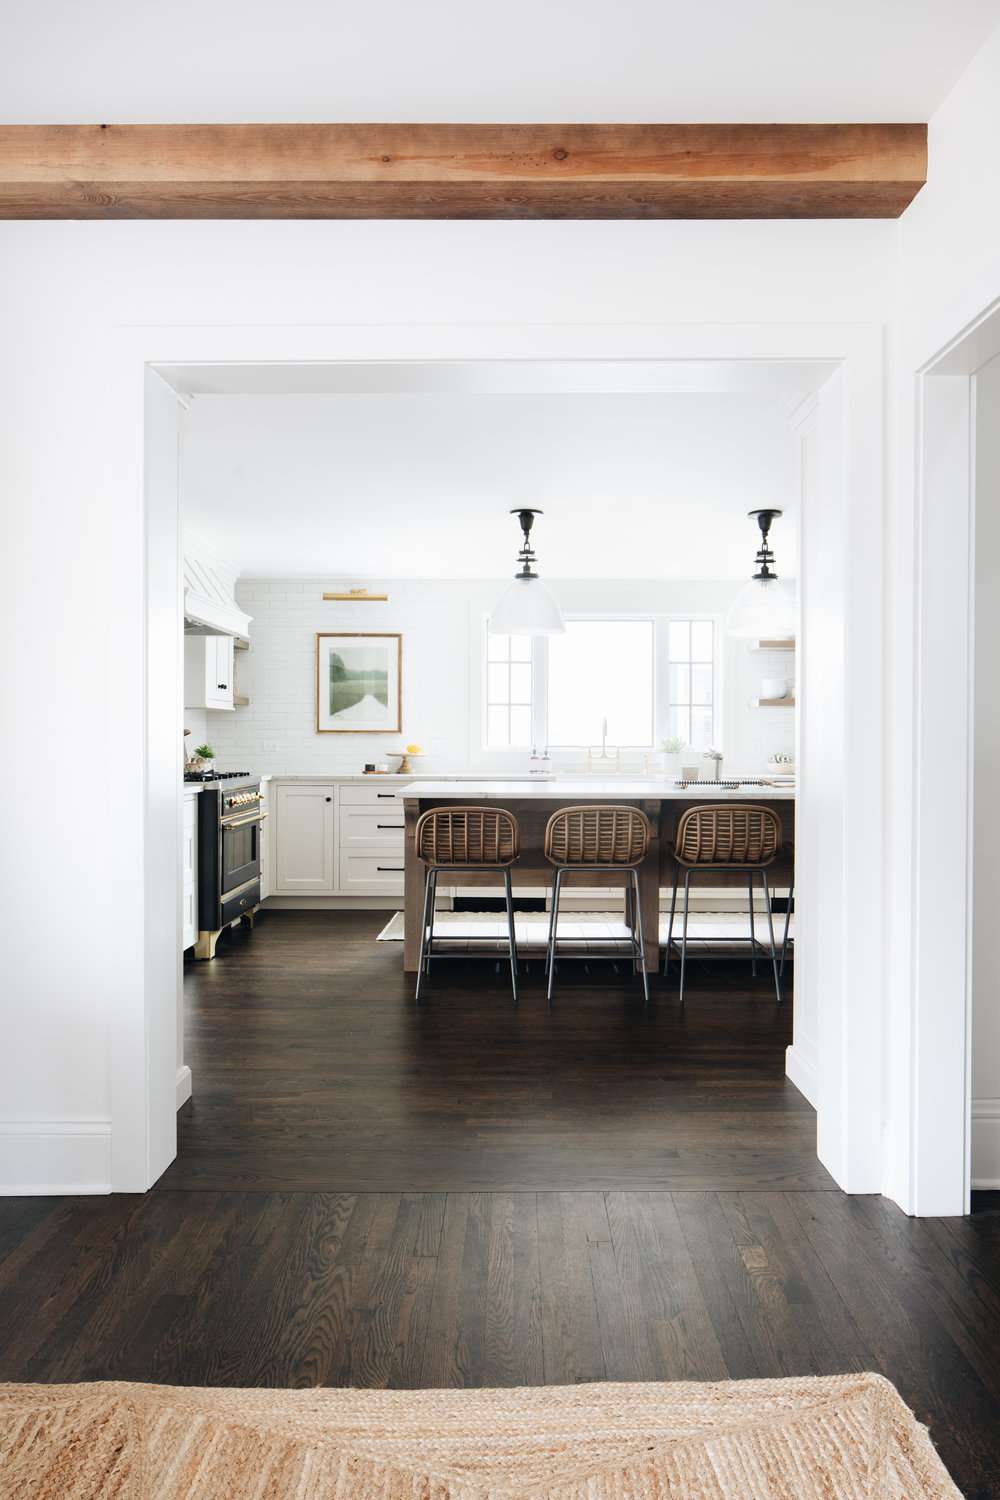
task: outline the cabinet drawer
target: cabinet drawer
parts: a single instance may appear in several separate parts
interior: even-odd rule
[[[396,803],[383,803],[378,809],[367,806],[342,806],[339,816],[340,847],[345,854],[358,846],[372,846],[402,852],[404,841],[404,821],[402,804]]]
[[[253,910],[260,903],[260,880],[255,880],[236,892],[222,903],[221,914],[223,927],[245,913]]]
[[[369,849],[362,851],[342,852],[340,860],[340,891],[345,895],[393,894],[402,896],[404,887],[403,856],[401,847],[398,852],[388,849]]]
[[[341,806],[363,806],[371,808],[384,807],[395,807],[402,813],[402,800],[405,794],[405,785],[400,783],[379,784],[379,778],[373,778],[374,785],[351,783],[341,785],[339,792]]]

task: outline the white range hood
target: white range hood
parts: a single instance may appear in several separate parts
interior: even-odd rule
[[[184,585],[183,609],[185,636],[205,636],[222,635],[249,640],[251,617],[239,609],[234,596],[236,574],[217,563],[186,554],[183,563]]]

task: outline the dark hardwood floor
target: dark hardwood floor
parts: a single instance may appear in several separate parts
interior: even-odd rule
[[[388,913],[265,913],[252,936],[237,930],[214,963],[188,965],[188,1056],[195,1080],[195,1097],[179,1114],[179,1158],[162,1179],[161,1187],[369,1191],[679,1189],[833,1189],[834,1183],[815,1157],[815,1113],[784,1075],[784,1052],[791,1039],[791,1002],[777,1006],[765,964],[752,982],[746,961],[694,965],[696,991],[682,1013],[676,1002],[676,978],[654,981],[653,1003],[643,1012],[640,981],[604,961],[562,963],[554,1010],[547,1011],[540,962],[523,978],[520,1006],[513,1008],[505,963],[444,961],[435,968],[421,1008],[412,1004],[413,981],[401,971],[401,944],[373,942]]]
[[[624,974],[567,972],[551,1018],[532,980],[514,1017],[500,976],[458,964],[434,984],[425,1014],[414,1017],[398,972],[398,946],[372,944],[379,916],[274,915],[189,976],[196,1101],[185,1113],[180,1160],[144,1198],[0,1200],[0,1379],[53,1382],[104,1378],[214,1385],[484,1386],[592,1381],[742,1378],[874,1369],[886,1374],[925,1423],[968,1500],[1000,1497],[1000,1194],[985,1196],[968,1220],[909,1220],[884,1199],[844,1197],[810,1158],[813,1116],[780,1072],[789,1019],[736,967],[701,969],[683,1018],[661,987],[647,1017]]]

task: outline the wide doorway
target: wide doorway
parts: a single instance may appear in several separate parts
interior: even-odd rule
[[[179,437],[185,604],[183,738],[190,777],[182,786],[184,1003],[179,1019],[178,1154],[162,1187],[371,1192],[835,1189],[815,1141],[821,1055],[816,860],[799,850],[798,785],[821,760],[822,709],[802,728],[809,687],[797,622],[779,635],[735,636],[728,623],[761,541],[752,511],[777,510],[768,542],[803,600],[830,587],[821,563],[832,502],[816,481],[826,364],[711,364],[371,365],[253,369],[174,367],[164,372],[182,398]],[[539,776],[572,799],[596,780],[620,803],[630,787],[689,798],[781,796],[786,847],[766,897],[741,875],[692,889],[680,1005],[681,911],[672,898],[670,848],[662,850],[656,918],[647,919],[648,1005],[629,954],[621,887],[598,880],[563,896],[555,1005],[546,1004],[545,946],[552,887],[537,881],[514,891],[521,1002],[512,1006],[500,890],[454,880],[438,894],[437,931],[450,945],[418,1009],[404,955],[403,807],[407,787],[434,779],[475,790],[500,779],[514,799]],[[319,690],[322,653],[388,642],[398,680],[391,733],[377,723],[329,733]],[[567,626],[557,641],[497,636],[488,619],[521,542],[511,509],[529,503],[542,512],[532,539]],[[206,917],[218,813],[260,848]]]

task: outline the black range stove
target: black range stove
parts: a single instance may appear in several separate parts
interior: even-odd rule
[[[261,783],[246,772],[216,773],[194,773],[193,778],[204,783],[198,802],[198,937],[194,951],[198,959],[214,959],[219,935],[239,918],[249,927],[260,900],[261,848],[261,825],[266,814],[261,810]]]
[[[214,771],[184,771],[184,782],[197,782],[204,783],[237,780],[248,780],[252,777],[249,771],[218,772]]]

